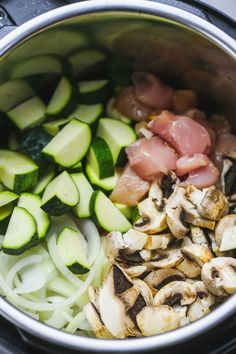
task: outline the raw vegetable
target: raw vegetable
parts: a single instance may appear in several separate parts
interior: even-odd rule
[[[62,232],[58,235],[57,240],[57,245],[62,259],[64,263],[73,273],[78,274],[84,274],[88,272],[89,268],[87,258],[87,245],[85,240],[83,236],[79,230],[75,230],[71,228],[65,227]]]
[[[90,200],[90,210],[91,216],[95,223],[102,228],[107,231],[119,231],[124,232],[132,227],[128,220],[126,218],[102,191],[95,191],[92,196]]]
[[[21,254],[27,249],[31,247],[36,243],[37,239],[37,228],[35,220],[33,216],[24,208],[17,206],[14,209],[10,219],[8,227],[2,244],[2,248],[3,252],[10,254]]]
[[[21,130],[23,130],[34,127],[34,126],[38,125],[44,121],[46,117],[45,114],[46,110],[46,106],[40,98],[36,96],[34,96],[34,97],[27,100],[13,108],[9,111],[8,110],[7,115],[14,124]]]
[[[98,64],[100,64],[106,60],[106,56],[101,52],[94,50],[84,50],[75,53],[71,55],[68,59],[70,64],[71,64],[73,73],[75,77],[80,76],[80,75],[85,73],[92,69]]]
[[[0,211],[0,234],[5,234],[6,231],[10,220],[10,217],[12,213],[14,206],[13,202],[8,204],[3,206],[1,206]]]
[[[85,155],[89,147],[91,140],[91,131],[88,125],[77,120],[73,119],[47,144],[42,151],[47,157],[62,166],[67,167],[71,167],[82,159]]]
[[[19,197],[19,195],[10,191],[0,191],[0,209],[3,205],[4,206],[18,199]]]
[[[79,202],[79,193],[77,188],[73,180],[68,173],[69,172],[64,171],[50,182],[47,186],[43,194],[41,207],[44,211],[50,215],[58,216],[63,214]]]
[[[105,191],[109,191],[113,190],[117,182],[119,177],[119,173],[117,169],[116,168],[114,176],[102,179],[99,179],[99,177],[93,170],[90,164],[88,162],[86,165],[86,173],[91,184],[95,186],[96,187],[98,187]]]
[[[85,104],[93,104],[106,102],[106,101],[109,96],[109,90],[110,92],[109,85],[109,81],[107,80],[98,80],[94,81],[83,81],[78,83],[78,85],[80,96],[80,101]]]
[[[91,196],[93,192],[93,189],[89,182],[83,173],[82,172],[80,173],[72,173],[71,176],[78,189],[80,196],[80,200],[79,202],[73,209],[74,214],[78,216],[80,218],[85,218],[90,217],[89,204]]]
[[[0,95],[1,99],[0,102],[0,110],[3,112],[7,112],[9,111],[19,104],[33,96],[34,96],[34,91],[30,85],[24,80],[11,80],[13,81],[8,81],[1,85],[0,86]]]
[[[91,104],[87,105],[83,104],[79,104],[75,109],[70,115],[71,118],[76,118],[81,121],[88,124],[92,124],[95,123],[102,114],[104,109],[103,105],[100,103],[96,103],[98,104]]]
[[[55,136],[60,130],[64,125],[68,123],[70,119],[66,118],[67,119],[62,119],[54,120],[50,122],[47,122],[43,124],[43,129],[49,134],[53,136]]]
[[[38,167],[33,160],[26,156],[20,153],[7,150],[0,150],[0,179],[3,184],[8,188],[14,192],[19,193],[27,190],[34,186],[37,181],[38,177]]]
[[[114,169],[113,158],[109,147],[105,140],[99,137],[96,137],[92,142],[87,157],[88,162],[90,165],[92,169],[99,178],[100,179],[110,177],[114,175]]]
[[[49,183],[55,176],[56,175],[55,168],[50,166],[42,175],[39,179],[38,182],[32,190],[33,193],[35,194],[39,194],[39,195],[43,193],[46,187]]]

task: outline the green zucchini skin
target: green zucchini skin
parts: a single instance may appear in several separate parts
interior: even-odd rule
[[[44,167],[48,165],[48,161],[44,156],[42,153],[42,149],[47,145],[52,138],[52,136],[45,131],[40,127],[38,127],[30,130],[26,132],[21,136],[20,143],[20,150],[32,158],[40,167]]]
[[[87,268],[82,265],[78,263],[75,263],[69,266],[68,267],[71,272],[75,274],[85,274],[89,272],[90,270],[91,269]]]
[[[22,254],[29,249],[37,245],[42,241],[38,239],[37,234],[35,234],[35,235],[31,241],[31,242],[22,247],[17,249],[13,249],[2,247],[2,251],[7,254],[12,255],[18,255]]]
[[[113,158],[110,149],[108,145],[104,139],[99,137],[95,137],[91,144],[90,149],[88,156],[88,161],[90,157],[90,154],[93,154],[98,166],[99,172],[99,178],[101,179],[113,176],[114,174],[114,168]],[[91,160],[90,163],[91,165]]]
[[[66,205],[56,196],[55,196],[52,198],[47,202],[43,205],[41,207],[44,211],[50,215],[55,216],[60,216],[64,214],[70,210],[72,206]]]
[[[3,220],[0,221],[0,234],[5,234],[10,220],[11,215],[8,216],[8,217]]]
[[[95,190],[97,191],[94,191],[90,199],[89,209],[91,217],[91,218],[97,226],[98,224],[99,226],[99,222],[96,215],[95,211],[95,207],[97,196],[99,192],[99,190]]]
[[[28,190],[36,184],[38,180],[38,169],[35,169],[37,170],[30,172],[32,173],[26,176],[24,174],[20,175],[16,175],[15,178],[14,186],[13,190],[18,194]]]
[[[113,93],[112,88],[109,82],[108,81],[103,83],[105,84],[100,88],[96,90],[84,93],[80,91],[79,96],[79,101],[84,104],[89,105],[97,104],[101,103],[105,103],[108,99],[108,98],[112,96]],[[90,83],[91,82],[89,81],[84,82],[87,83],[86,82]],[[92,84],[94,82],[92,81],[91,81]],[[83,83],[83,82],[81,83],[82,85]],[[102,79],[101,82],[103,81]]]

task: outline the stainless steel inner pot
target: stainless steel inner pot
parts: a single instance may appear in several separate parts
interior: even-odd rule
[[[148,1],[137,1],[112,0],[108,1],[87,1],[53,10],[30,21],[15,30],[0,41],[0,82],[8,81],[9,71],[15,62],[21,61],[30,56],[52,53],[66,56],[71,51],[84,46],[83,36],[78,36],[74,43],[65,39],[60,31],[62,27],[77,27],[78,31],[89,36],[89,42],[85,46],[107,48],[116,54],[128,56],[134,60],[134,69],[151,71],[179,86],[191,88],[198,92],[205,105],[216,112],[220,111],[227,115],[236,131],[236,44],[234,40],[219,29],[198,17],[173,7]],[[0,311],[3,316],[21,328],[37,337],[66,348],[89,351],[114,352],[134,352],[145,351],[172,346],[185,341],[206,331],[236,312],[236,296],[233,296],[204,318],[187,326],[169,333],[146,338],[127,340],[100,340],[92,338],[75,336],[47,326],[31,318],[16,308],[4,299],[0,297]]]

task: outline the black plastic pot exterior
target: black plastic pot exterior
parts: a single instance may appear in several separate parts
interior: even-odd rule
[[[236,47],[235,40],[224,32],[207,21],[207,16],[205,12],[194,7],[194,16],[188,8],[186,12],[178,7],[189,6],[185,1],[176,1],[177,7],[167,6],[161,2],[147,1],[102,0],[100,1],[85,1],[53,10],[34,18],[7,34],[0,42],[0,82],[8,81],[12,66],[32,55],[51,54],[57,54],[66,56],[68,52],[68,43],[58,34],[61,28],[76,28],[89,37],[89,44],[92,48],[101,47],[105,50],[113,50],[115,54],[121,54],[134,59],[134,66],[136,70],[150,70],[180,85],[190,87],[206,98],[205,102],[206,106],[223,112],[231,121],[232,125],[236,130]],[[58,353],[66,350],[67,353],[74,350],[109,353],[131,353],[155,351],[168,351],[175,354],[177,346],[183,348],[184,343],[195,340],[203,333],[220,327],[224,320],[233,316],[236,311],[235,296],[229,299],[206,317],[190,325],[172,332],[148,338],[125,340],[99,340],[92,338],[75,336],[49,327],[32,319],[7,302],[4,298],[0,298],[0,310],[2,315],[26,332],[31,334],[34,341],[40,344],[42,340],[49,343],[47,349],[53,348]],[[10,16],[10,28],[20,23]],[[78,41],[74,48],[70,45],[69,51],[76,50],[80,43]],[[228,24],[228,33],[233,28]],[[0,5],[6,5],[7,1],[2,1]]]

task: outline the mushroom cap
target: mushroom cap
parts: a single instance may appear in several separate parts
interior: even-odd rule
[[[144,233],[137,230],[135,230],[131,228],[127,232],[123,234],[123,238],[125,245],[127,255],[128,253],[132,253],[136,251],[141,251],[144,247],[145,243],[146,244],[148,236]]]
[[[135,222],[133,226],[135,230],[136,230],[150,234],[155,234],[162,231],[167,228],[166,216],[165,212],[161,211],[159,211],[155,203],[151,198],[146,198],[146,199],[139,203],[138,206],[139,212],[142,217],[136,222]]]
[[[144,244],[144,248],[149,250],[162,249],[166,249],[173,239],[173,237],[171,233],[166,233],[166,234],[148,235],[147,236],[147,240],[145,246]]]
[[[191,260],[185,258],[181,263],[176,266],[176,268],[182,272],[186,277],[191,278],[195,278],[201,274],[201,268],[195,261]]]
[[[232,294],[236,293],[236,259],[231,257],[217,257],[219,258],[214,258],[209,262],[204,264],[202,268],[201,276],[202,280],[207,288],[212,293],[217,296],[227,296],[228,294]]]
[[[222,238],[226,230],[236,226],[236,215],[234,214],[230,214],[228,215],[223,217],[218,223],[215,230],[215,240],[217,244],[219,247],[221,246]]]
[[[165,210],[167,217],[167,222],[169,229],[170,227],[171,232],[176,238],[180,239],[185,237],[189,230],[185,225],[182,220],[182,213],[183,209],[181,203],[182,200],[185,199],[185,195],[186,191],[183,187],[176,186],[173,193],[172,193],[170,197],[167,201],[166,203]]]
[[[164,304],[168,305],[172,305],[178,301],[180,301],[181,305],[188,305],[195,301],[197,295],[196,292],[194,285],[184,281],[174,281],[161,288],[157,293],[154,298],[154,304],[159,306]]]
[[[179,315],[170,307],[166,305],[160,306],[147,306],[142,309],[137,316],[137,323],[140,330],[143,336],[149,336],[158,334],[173,330],[179,327]]]
[[[216,221],[217,220],[219,220],[228,208],[228,202],[225,196],[220,189],[215,186],[211,186],[207,191],[204,195],[204,196],[201,202],[197,207],[198,212],[202,217]]]
[[[208,307],[204,304],[200,298],[198,298],[191,304],[190,304],[187,312],[187,316],[191,323],[199,319],[209,313],[210,311],[209,307]]]
[[[155,270],[148,274],[144,279],[145,282],[151,287],[157,290],[159,290],[170,282],[175,281],[185,280],[185,278],[184,274],[180,271],[176,269],[158,269],[160,270]]]
[[[207,307],[211,307],[216,301],[216,297],[208,290],[203,281],[196,280],[198,281],[194,281],[193,284],[195,286],[197,294],[197,297],[201,299],[201,300]]]
[[[102,321],[99,313],[96,308],[92,302],[89,302],[84,306],[83,311],[86,317],[86,318],[90,325],[94,333],[97,338],[113,338],[112,334],[107,330]]]
[[[203,264],[209,262],[213,257],[213,256],[210,250],[207,245],[204,245],[194,244],[193,243],[189,245],[186,245],[180,249],[183,255],[186,255],[195,261],[199,266],[203,266]]]
[[[204,230],[199,227],[195,226],[191,226],[190,228],[192,241],[194,244],[206,244],[208,243]]]
[[[180,248],[174,247],[169,249],[163,250],[158,250],[150,262],[150,263],[153,267],[162,268],[172,268],[176,266],[183,260],[183,256],[180,250]]]

